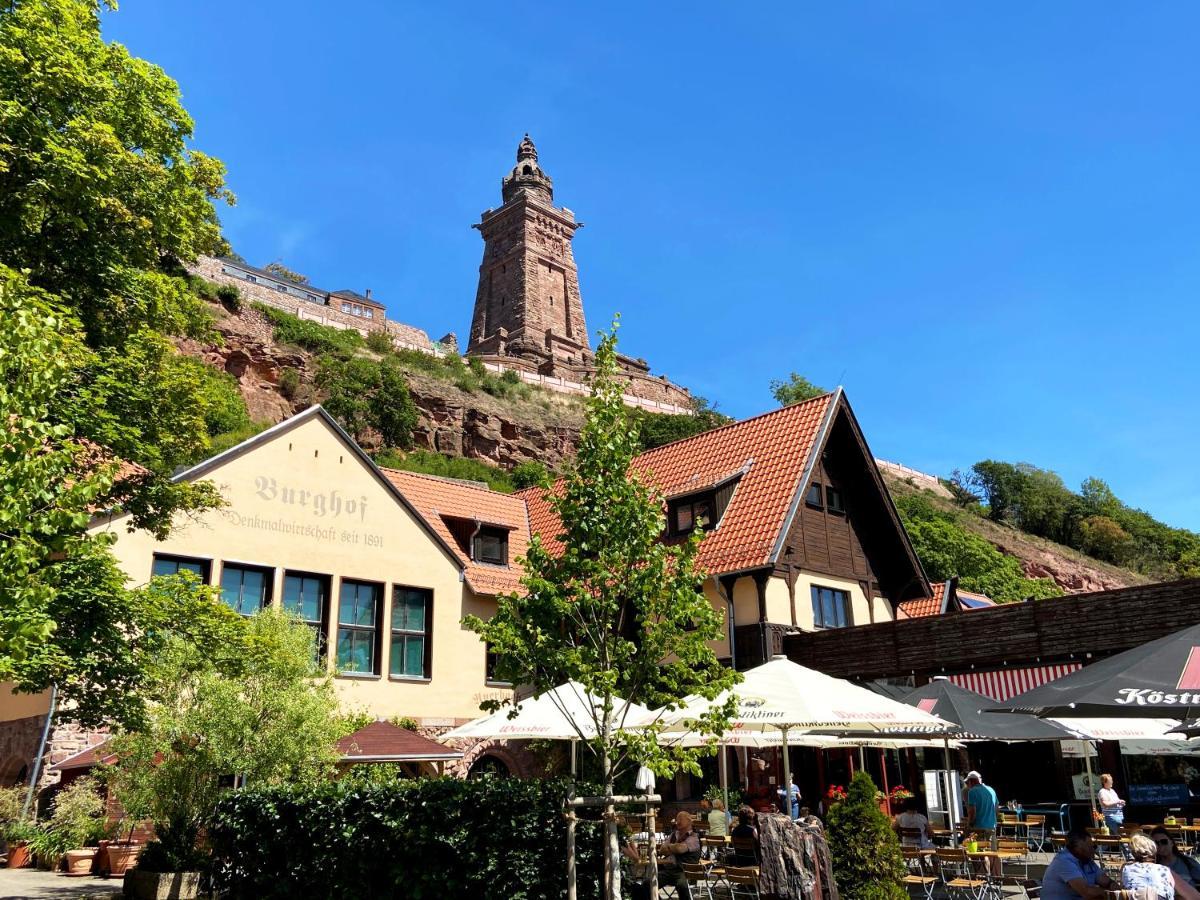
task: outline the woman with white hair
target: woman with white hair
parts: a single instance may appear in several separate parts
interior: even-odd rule
[[[1121,871],[1122,887],[1128,890],[1145,890],[1159,900],[1174,900],[1178,897],[1184,900],[1200,900],[1200,893],[1166,866],[1156,862],[1157,849],[1151,837],[1139,833],[1131,836],[1129,845],[1134,860],[1125,864]]]

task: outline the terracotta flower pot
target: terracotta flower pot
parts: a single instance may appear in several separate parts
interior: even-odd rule
[[[22,841],[10,842],[8,847],[7,868],[23,868],[29,866],[31,861],[31,856],[27,842]]]
[[[142,844],[112,843],[107,846],[109,869],[109,873],[114,876],[121,875],[134,866],[142,848]]]
[[[98,849],[93,847],[70,850],[66,852],[67,875],[75,877],[90,875]]]

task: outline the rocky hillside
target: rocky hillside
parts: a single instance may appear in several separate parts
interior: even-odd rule
[[[474,459],[506,468],[535,459],[554,469],[573,452],[583,417],[581,399],[544,390],[530,389],[526,395],[501,399],[482,392],[468,393],[448,381],[414,369],[406,373],[412,397],[421,418],[413,436],[416,448]],[[183,351],[204,360],[237,378],[252,420],[274,424],[320,399],[312,383],[314,374],[313,355],[301,349],[275,343],[271,325],[259,310],[247,306],[235,314],[213,303],[220,342],[204,344],[185,339],[178,342]],[[286,391],[280,380],[285,369],[294,370],[299,377],[299,388]]]
[[[524,461],[537,460],[554,469],[573,453],[582,421],[582,404],[577,398],[535,388],[518,397],[500,398],[481,392],[468,393],[451,382],[414,369],[407,373],[411,394],[420,416],[413,440],[418,448],[480,461],[508,469]],[[276,423],[321,398],[313,386],[313,355],[295,347],[280,346],[272,338],[272,326],[258,310],[248,307],[235,314],[213,304],[221,342],[205,344],[183,339],[180,348],[235,376],[254,421]],[[1149,580],[1134,572],[1100,562],[1071,549],[974,516],[964,516],[961,522],[1004,554],[1017,558],[1026,577],[1051,578],[1065,592],[1084,592],[1144,583]],[[954,507],[945,497],[889,473],[885,477],[894,495],[920,491],[934,504],[949,511]],[[300,387],[285,391],[280,382],[284,369],[296,371]]]

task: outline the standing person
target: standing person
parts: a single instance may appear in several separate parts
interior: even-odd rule
[[[1193,888],[1200,887],[1200,864],[1192,857],[1180,852],[1174,840],[1164,828],[1159,827],[1150,832],[1156,846],[1157,861],[1166,866],[1182,880]]]
[[[1124,810],[1126,803],[1113,788],[1113,777],[1109,774],[1101,774],[1101,787],[1097,794],[1097,798],[1104,821],[1109,834],[1113,836],[1120,836],[1122,827],[1124,823]]]
[[[1183,900],[1198,900],[1200,893],[1178,874],[1156,860],[1157,846],[1151,838],[1141,833],[1130,836],[1130,848],[1133,861],[1125,863],[1121,871],[1122,887],[1128,890],[1151,889],[1159,900],[1173,900],[1177,897]]]
[[[964,827],[964,831],[975,834],[976,839],[984,841],[992,851],[999,849],[996,830],[997,820],[997,796],[992,788],[984,784],[980,773],[973,770],[967,774],[967,817]],[[990,857],[988,861],[989,870],[996,876],[1001,876],[999,857]]]
[[[787,800],[783,801],[784,805],[783,812],[790,812],[791,820],[799,819],[801,795],[793,777],[790,784],[790,788],[787,792],[790,796],[790,809],[789,811]],[[785,792],[784,788],[779,788],[776,792],[780,798],[784,798]]]
[[[1067,836],[1065,848],[1057,853],[1045,870],[1042,882],[1041,900],[1100,900],[1114,884],[1094,860],[1095,850],[1092,838],[1084,831],[1075,830]]]

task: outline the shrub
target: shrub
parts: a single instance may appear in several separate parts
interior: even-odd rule
[[[448,778],[369,784],[355,778],[305,789],[285,787],[241,791],[226,795],[218,805],[210,839],[213,850],[214,886],[232,898],[343,900],[354,898],[426,898],[465,897],[543,900],[564,896],[566,827],[562,806],[571,789],[570,782],[484,778],[464,781]],[[576,837],[579,897],[598,898],[601,872],[599,832],[593,827],[581,826]]]
[[[448,456],[432,451],[417,450],[404,455],[383,451],[375,456],[376,463],[386,467],[462,480],[483,482],[496,491],[511,493],[515,488],[508,472],[477,460]]]
[[[300,377],[298,371],[291,367],[285,367],[280,371],[278,383],[280,392],[286,399],[294,399],[299,388],[300,384]]]
[[[907,900],[908,895],[904,885],[905,868],[897,837],[887,817],[879,808],[875,784],[865,772],[857,772],[850,783],[846,800],[832,806],[827,817],[828,839],[837,886],[844,900]]]
[[[547,487],[551,484],[550,472],[544,464],[536,460],[530,460],[521,463],[514,467],[509,474],[513,485],[517,490],[536,486]]]
[[[232,311],[239,313],[242,307],[240,291],[235,285],[223,284],[217,287],[216,292],[217,299],[225,306]]]
[[[256,303],[255,308],[261,312],[273,326],[273,334],[276,341],[286,344],[291,344],[316,353],[349,352],[364,346],[365,342],[361,334],[352,329],[338,329],[301,319],[289,313],[264,304]]]
[[[365,342],[368,349],[380,353],[389,353],[394,349],[394,345],[391,336],[385,331],[376,330],[369,333],[366,338]]]

